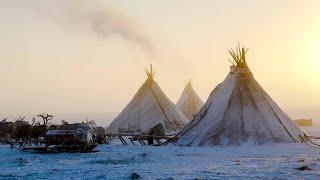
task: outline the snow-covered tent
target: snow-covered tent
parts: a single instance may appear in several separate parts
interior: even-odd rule
[[[189,80],[188,84],[187,84],[182,93],[176,105],[185,116],[190,120],[192,120],[194,114],[198,113],[203,105],[204,104],[203,102],[198,95],[197,95],[192,86],[191,80]]]
[[[182,146],[203,146],[226,145],[237,145],[245,143],[254,144],[260,144],[273,142],[280,143],[288,143],[301,142],[301,137],[305,135],[303,131],[290,119],[263,89],[255,79],[247,64],[245,55],[248,49],[238,47],[235,52],[232,48],[229,52],[233,59],[230,71],[224,81],[213,90],[204,106],[192,121],[177,135],[175,143]]]
[[[153,77],[154,75],[152,70],[152,66],[150,66],[150,70],[146,70],[147,75],[147,79],[141,87],[133,98],[125,108],[113,121],[109,126],[108,130],[113,131],[124,130],[144,132],[148,132],[152,128],[161,123],[165,129],[166,133],[173,131],[180,130],[188,121],[178,108],[174,105],[164,93],[156,82]]]

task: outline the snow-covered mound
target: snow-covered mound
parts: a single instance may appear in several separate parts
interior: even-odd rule
[[[148,77],[144,84],[140,88],[136,94],[133,98],[125,108],[119,115],[118,117],[113,120],[108,129],[116,131],[120,129],[130,130],[134,131],[137,130],[143,132],[147,132],[153,127],[160,123],[164,126],[166,132],[174,131],[183,127],[188,121],[178,108],[174,105],[164,93],[159,86],[155,80],[154,82],[152,69],[147,72]]]
[[[189,82],[184,89],[176,105],[185,116],[190,120],[192,120],[194,114],[198,113],[203,105],[204,104],[203,102],[193,89],[191,81],[189,81]]]
[[[250,143],[253,144],[260,144],[273,142],[282,143],[301,142],[300,136],[304,136],[304,132],[290,119],[272,99],[262,88],[256,80],[247,65],[244,54],[240,53],[245,53],[245,49],[239,50],[239,54],[234,56],[239,58],[231,68],[230,72],[224,81],[215,88],[210,95],[206,103],[202,109],[192,121],[178,134],[176,144],[186,146],[203,146],[224,145]]]

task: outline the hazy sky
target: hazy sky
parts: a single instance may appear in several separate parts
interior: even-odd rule
[[[1,84],[0,97],[0,115],[32,114],[44,111],[56,114],[73,113],[91,114],[98,113],[104,114],[106,122],[116,116],[130,100],[145,79],[144,67],[151,63],[155,66],[156,74],[155,78],[163,90],[175,103],[188,79],[192,78],[194,87],[202,99],[206,100],[210,92],[219,82],[223,81],[229,70],[229,66],[227,49],[235,47],[238,40],[249,48],[248,63],[256,78],[264,88],[283,109],[301,109],[301,111],[320,108],[320,1],[280,0],[260,1],[250,0],[228,1],[204,0],[198,1],[192,0],[145,0],[133,1],[129,0],[113,1],[58,0],[54,1],[44,0],[0,0],[0,80]]]

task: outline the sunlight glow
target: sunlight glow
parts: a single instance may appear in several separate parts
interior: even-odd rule
[[[314,45],[313,49],[312,58],[312,62],[313,64],[315,69],[320,73],[320,39],[318,39],[318,42]]]

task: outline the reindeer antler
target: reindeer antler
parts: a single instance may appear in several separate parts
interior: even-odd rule
[[[25,116],[21,117],[20,115],[17,120],[16,118],[16,121],[20,122],[18,121],[22,122],[25,118]]]
[[[37,116],[42,118],[43,120],[44,125],[47,125],[48,123],[48,121],[52,120],[54,116],[52,115],[47,114],[49,113],[41,113],[43,114],[38,114]]]
[[[1,122],[6,122],[7,118],[3,118]]]
[[[45,125],[45,113],[41,113],[43,114],[38,114],[37,116],[42,118]]]
[[[35,123],[35,117],[32,117],[32,127]]]

